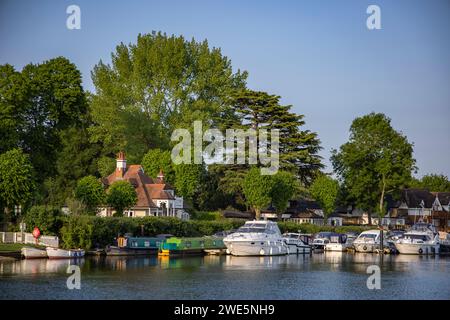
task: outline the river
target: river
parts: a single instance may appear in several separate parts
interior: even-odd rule
[[[396,299],[450,299],[450,257],[386,255],[382,258],[375,254],[326,252],[303,256],[250,257],[216,256],[174,258],[164,257],[87,257],[77,261],[63,260],[0,260],[0,299]],[[67,273],[69,265],[78,265],[80,269],[80,289],[67,289],[67,278],[72,275]],[[367,281],[371,273],[366,273],[371,265],[379,266],[381,289],[368,289]]]

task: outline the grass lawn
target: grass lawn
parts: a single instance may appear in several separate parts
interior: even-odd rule
[[[20,251],[22,247],[27,246],[32,247],[36,247],[35,245],[27,244],[28,245],[17,243],[0,243],[0,252],[9,252]],[[44,248],[43,246],[42,248]]]

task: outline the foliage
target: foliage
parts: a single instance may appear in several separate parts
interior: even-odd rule
[[[310,192],[312,196],[320,205],[325,213],[325,217],[327,217],[334,211],[339,191],[339,183],[331,177],[324,175],[320,175],[322,176],[317,177],[313,183],[310,187]]]
[[[170,234],[180,237],[192,237],[208,235],[212,235],[218,231],[235,229],[243,225],[244,221],[240,220],[224,219],[211,221],[199,220],[194,220],[184,221],[177,218],[169,217],[148,217],[140,218],[114,217],[82,216],[71,216],[64,219],[64,225],[61,231],[61,238],[65,248],[74,248],[81,247],[86,249],[93,247],[104,247],[109,244],[112,244],[115,238],[126,233],[130,233],[136,236],[141,236],[141,226],[143,226],[144,232],[143,236],[155,236],[159,234]]]
[[[0,203],[2,203],[5,208],[12,209],[16,205],[20,205],[24,206],[31,198],[35,186],[34,181],[34,175],[33,168],[29,160],[29,156],[20,149],[13,149],[0,155]]]
[[[101,176],[102,177],[106,177],[110,175],[110,174],[114,172],[116,165],[116,160],[112,158],[104,156],[101,157],[97,159],[97,169]]]
[[[124,209],[129,208],[136,204],[137,200],[137,196],[136,192],[134,188],[128,181],[122,180],[118,180],[113,183],[110,187],[108,191],[106,200],[107,204],[116,210],[116,216],[122,216]]]
[[[274,184],[274,179],[269,175],[261,175],[259,168],[253,166],[249,171],[245,177],[243,185],[243,190],[247,203],[254,208],[256,215],[256,219],[260,219],[261,210],[266,207],[271,203],[272,198],[271,196]]]
[[[276,211],[279,215],[285,211],[288,206],[289,201],[294,195],[299,186],[298,187],[298,182],[292,174],[288,172],[284,171],[279,171],[274,175],[272,177],[274,184],[271,193],[272,203]]]
[[[94,228],[92,221],[88,216],[69,216],[65,219],[63,227],[60,230],[60,234],[62,242],[62,247],[67,249],[72,248],[82,248],[87,250],[92,247],[92,243]]]
[[[414,179],[412,179],[412,183],[410,183],[410,186],[416,188],[427,189],[432,192],[450,192],[450,182],[447,176],[446,176],[442,174],[428,174],[423,176],[420,180]]]
[[[60,219],[61,213],[59,209],[55,207],[52,207],[40,205],[31,207],[26,213],[24,217],[23,222],[25,222],[27,231],[30,232],[35,228],[33,227],[38,227],[43,235],[57,235],[59,230],[61,226],[61,221]]]
[[[68,198],[66,199],[66,203],[69,213],[72,215],[76,215],[89,214],[89,212],[86,207],[86,206],[83,202],[73,198]]]
[[[353,232],[360,233],[363,231],[369,230],[372,227],[366,226],[342,226],[338,227],[328,226],[322,226],[311,224],[299,224],[292,222],[278,222],[278,225],[282,233],[287,232],[297,232],[309,234],[315,234],[321,232],[333,232],[342,233]]]
[[[102,184],[96,177],[92,176],[86,176],[79,180],[76,187],[75,192],[75,198],[79,200],[86,205],[87,210],[92,214],[96,214],[96,209],[99,205],[103,203],[105,199],[105,194],[104,189]]]
[[[178,194],[188,199],[192,199],[199,189],[203,177],[204,171],[203,165],[197,164],[180,164],[174,165],[175,177],[175,187]]]
[[[239,119],[233,126],[237,128],[249,129],[251,128],[259,132],[260,129],[278,129],[280,134],[279,143],[279,150],[274,149],[271,141],[267,143],[267,148],[273,152],[278,152],[281,169],[292,173],[300,179],[302,183],[308,185],[322,167],[321,158],[318,154],[321,148],[317,134],[309,131],[300,129],[305,123],[303,119],[305,115],[300,115],[290,112],[291,106],[283,106],[279,104],[280,96],[273,95],[263,92],[248,90],[243,90],[234,94],[231,102],[235,115],[234,119]]]
[[[106,65],[101,61],[93,68],[92,77],[97,92],[92,99],[92,114],[96,125],[90,128],[92,141],[104,143],[104,154],[114,154],[121,150],[125,150],[131,162],[139,162],[150,148],[168,149],[170,141],[170,135],[174,129],[189,127],[194,120],[219,121],[227,103],[228,98],[234,91],[244,87],[247,73],[233,72],[230,60],[222,55],[220,49],[210,48],[207,42],[186,41],[182,36],[171,36],[154,32],[150,34],[138,35],[136,44],[127,45],[120,43],[112,55],[112,65]]]
[[[339,151],[333,149],[331,159],[333,166],[349,196],[348,201],[352,202],[362,209],[368,210],[369,214],[373,211],[377,211],[379,215],[383,215],[385,210],[384,201],[386,193],[393,193],[399,190],[411,180],[411,173],[415,168],[415,161],[412,156],[413,146],[402,133],[397,132],[392,128],[390,120],[384,114],[376,113],[371,114],[355,119],[351,125],[349,141],[341,146]]]
[[[175,182],[175,172],[171,158],[171,152],[166,150],[162,150],[158,148],[148,151],[143,158],[141,164],[146,174],[152,178],[156,178],[162,168],[165,177],[165,181],[172,184]]]

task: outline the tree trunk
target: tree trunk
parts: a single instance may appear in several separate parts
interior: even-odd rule
[[[385,182],[385,177],[383,173],[382,180],[382,184],[383,182],[381,195],[380,199],[379,204],[379,212],[380,218],[382,217],[384,206],[384,199],[386,183]]]
[[[261,210],[259,208],[255,208],[255,218],[256,220],[260,220],[261,214]]]

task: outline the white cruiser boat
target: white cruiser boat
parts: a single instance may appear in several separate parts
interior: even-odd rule
[[[67,259],[67,258],[71,259],[84,257],[85,253],[85,251],[81,249],[67,249],[69,250],[56,248],[51,247],[47,247],[46,250],[49,259]]]
[[[286,233],[284,234],[283,235],[283,239],[288,248],[288,254],[307,254],[311,253],[311,248],[308,244],[310,238],[306,235],[298,233]]]
[[[353,246],[356,252],[376,252],[380,247],[380,230],[374,229],[375,230],[370,230],[362,232],[353,242]],[[383,247],[388,247],[387,238],[387,233],[383,230]]]
[[[435,227],[431,224],[420,222],[412,226],[412,227],[408,232],[404,233],[403,237],[395,242],[395,246],[400,254],[425,254],[439,254],[440,244],[439,235]]]
[[[342,252],[347,251],[347,249],[350,245],[347,241],[347,236],[344,234],[334,234],[330,236],[330,242],[325,245],[324,250],[327,251],[335,251]]]
[[[237,256],[260,256],[283,255],[288,254],[288,248],[284,241],[280,231],[276,222],[270,221],[253,221],[248,221],[234,233],[227,236],[222,240],[227,248],[227,253]]]

